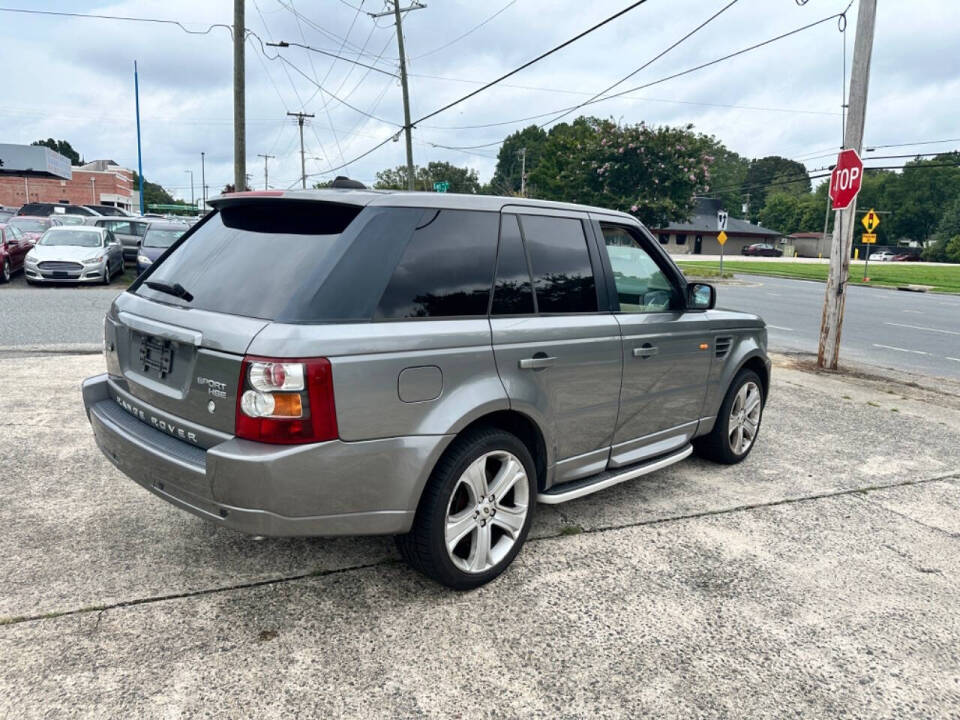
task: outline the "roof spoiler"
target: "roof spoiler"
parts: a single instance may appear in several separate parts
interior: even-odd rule
[[[331,185],[332,188],[343,189],[366,189],[366,186],[362,183],[344,176],[337,176],[333,181]]]

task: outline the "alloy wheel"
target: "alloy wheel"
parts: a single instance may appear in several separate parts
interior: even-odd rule
[[[751,446],[758,432],[762,407],[762,397],[760,389],[754,381],[748,381],[741,386],[732,404],[728,424],[728,439],[731,451],[737,455],[743,455]]]
[[[10,282],[12,275],[11,267],[9,260],[5,260],[2,267],[2,276],[4,282]]]
[[[444,541],[449,557],[456,567],[467,573],[482,573],[499,563],[508,554],[519,538],[527,516],[530,500],[529,485],[526,472],[520,460],[510,452],[498,450],[484,454],[469,465],[455,485],[445,514]]]

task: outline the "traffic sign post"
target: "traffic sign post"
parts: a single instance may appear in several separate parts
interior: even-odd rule
[[[727,225],[728,215],[727,211],[720,209],[717,214],[717,225],[718,231],[717,240],[721,247],[720,260],[720,277],[722,280],[723,274],[724,247],[727,239],[727,235],[725,231]]]
[[[871,208],[864,216],[861,221],[867,233],[874,233],[880,223],[880,219],[875,209]]]
[[[864,216],[861,221],[866,231],[861,238],[863,244],[867,245],[865,250],[864,281],[868,281],[868,269],[870,250],[869,246],[876,243],[876,235],[874,231],[880,224],[879,218],[875,210],[871,208]]]

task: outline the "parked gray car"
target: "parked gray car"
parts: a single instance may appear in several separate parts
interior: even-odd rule
[[[123,272],[123,261],[120,243],[104,228],[74,225],[70,226],[53,227],[45,232],[25,257],[24,266],[26,281],[30,284],[49,282],[109,283],[114,276]]]
[[[91,225],[108,229],[122,244],[124,262],[128,264],[135,264],[140,244],[151,221],[151,219],[122,217],[91,217],[86,221]]]
[[[513,560],[527,536],[537,503],[562,503],[663,468],[696,452],[721,463],[739,462],[755,447],[770,377],[765,324],[755,315],[716,309],[712,286],[688,282],[648,231],[630,215],[598,208],[515,198],[429,193],[326,190],[236,193],[212,200],[215,210],[183,236],[115,300],[105,320],[106,373],[83,381],[83,399],[99,448],[121,471],[158,496],[211,522],[257,535],[395,534],[401,554],[413,567],[455,589],[473,588],[494,578]]]

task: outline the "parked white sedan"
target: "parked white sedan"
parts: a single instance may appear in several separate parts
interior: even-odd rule
[[[101,282],[107,285],[114,276],[123,272],[123,258],[121,245],[109,230],[104,228],[84,226],[67,226],[48,229],[25,257],[25,276],[29,284],[45,282]]]

